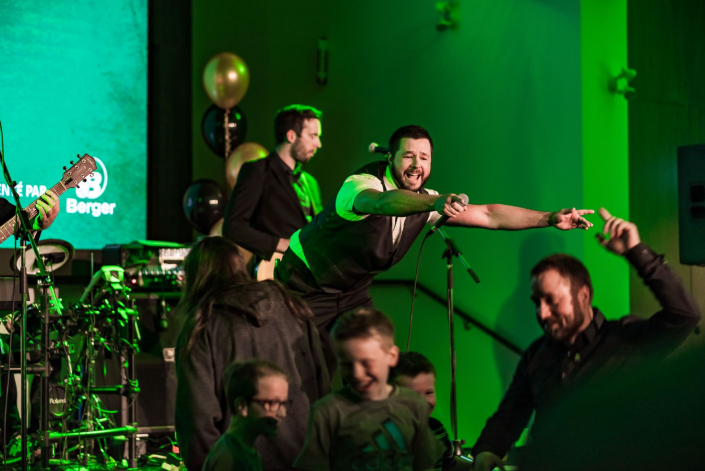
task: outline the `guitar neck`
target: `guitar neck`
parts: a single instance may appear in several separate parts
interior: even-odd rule
[[[15,232],[16,222],[16,218],[13,216],[6,222],[0,226],[0,244],[16,233]],[[39,200],[39,198],[28,205],[24,210],[29,220],[31,220],[40,213],[39,212],[35,205]],[[62,182],[59,182],[50,189],[58,196],[59,196],[65,192],[67,188],[63,184]]]

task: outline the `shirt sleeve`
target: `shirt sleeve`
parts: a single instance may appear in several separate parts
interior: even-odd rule
[[[526,426],[534,409],[533,395],[530,388],[527,368],[528,358],[525,353],[521,359],[509,388],[501,402],[497,411],[487,422],[472,450],[473,457],[486,450],[500,457],[505,456],[512,444],[518,440],[523,430]]]
[[[431,225],[435,225],[441,217],[441,214],[436,211],[431,211],[430,213],[429,211],[429,216],[427,222],[427,224]],[[426,189],[427,193],[431,195],[437,195],[439,194],[436,190]]]
[[[325,409],[318,404],[314,404],[311,411],[308,428],[303,448],[294,462],[294,468],[309,471],[330,471],[330,461],[332,450],[332,438],[334,433],[330,418]]]
[[[0,224],[4,224],[6,222],[10,220],[15,213],[15,206],[4,198],[0,198]]]
[[[645,353],[661,355],[667,354],[683,342],[699,323],[701,315],[698,305],[685,287],[680,279],[665,261],[663,256],[657,254],[644,243],[640,243],[627,252],[626,257],[655,296],[663,309],[644,321],[631,323],[624,328],[631,337],[632,341],[638,343],[645,349]]]
[[[355,212],[354,207],[354,203],[357,196],[363,191],[369,189],[373,189],[379,191],[383,191],[383,187],[381,181],[373,175],[365,174],[356,174],[347,178],[343,184],[336,198],[336,211],[338,215],[347,220],[352,221],[360,221],[369,215]]]
[[[429,424],[427,416],[428,410],[425,401],[417,411],[417,416],[419,419],[419,427],[414,437],[413,448],[414,452],[413,471],[424,471],[434,469],[436,462],[444,455],[444,449],[443,445],[435,435]]]
[[[436,462],[434,469],[438,470],[449,469],[454,466],[455,460],[455,456],[453,452],[453,448],[446,430],[442,423],[437,419],[431,417],[429,420],[429,426],[434,435],[442,444],[444,451],[441,459]]]

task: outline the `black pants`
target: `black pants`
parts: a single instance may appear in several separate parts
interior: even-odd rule
[[[330,331],[336,319],[345,313],[359,307],[373,308],[373,303],[367,287],[354,291],[338,293],[329,293],[322,291],[308,269],[298,266],[298,260],[292,261],[296,256],[288,252],[277,265],[275,272],[275,278],[282,282],[289,290],[299,295],[308,306],[314,315],[314,319],[320,335],[322,348],[331,379],[337,368],[337,362],[330,336]]]

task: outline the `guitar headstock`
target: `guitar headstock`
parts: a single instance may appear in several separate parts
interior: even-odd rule
[[[98,168],[94,159],[94,158],[87,154],[84,154],[75,164],[71,161],[72,165],[68,170],[64,166],[65,171],[62,179],[62,183],[67,189],[76,187],[94,171]]]

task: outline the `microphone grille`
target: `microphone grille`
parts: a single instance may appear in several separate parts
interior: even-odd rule
[[[467,205],[469,203],[469,199],[467,195],[465,194],[459,194],[458,197],[460,198],[463,205]]]
[[[378,146],[379,145],[375,142],[371,142],[368,148],[368,151],[371,153],[375,153],[376,149]]]

